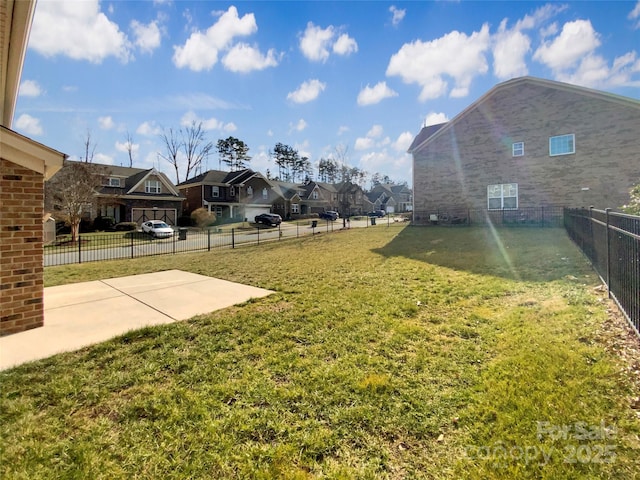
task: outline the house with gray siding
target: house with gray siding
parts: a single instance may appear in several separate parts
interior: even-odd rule
[[[408,150],[413,156],[414,223],[428,223],[435,213],[470,210],[501,211],[515,212],[533,207],[558,206],[576,207],[617,208],[628,202],[630,187],[640,181],[640,100],[559,82],[523,76],[497,85],[446,124],[423,127]]]

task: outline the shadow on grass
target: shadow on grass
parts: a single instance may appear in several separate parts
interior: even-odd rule
[[[546,282],[567,277],[583,277],[588,274],[595,278],[589,264],[561,228],[502,228],[494,229],[487,227],[431,227],[407,227],[389,243],[383,247],[373,251],[386,257],[403,257],[461,271],[522,281]]]

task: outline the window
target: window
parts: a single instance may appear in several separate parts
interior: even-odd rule
[[[299,204],[291,204],[291,209],[292,213],[296,214],[299,213]]]
[[[487,188],[488,206],[488,210],[513,209],[518,209],[518,184],[514,183],[508,184],[489,185]]]
[[[572,154],[575,153],[575,134],[567,134],[558,136],[550,137],[549,142],[549,155],[552,156]]]
[[[317,190],[314,190],[312,193],[312,199],[317,200],[318,198],[318,194]]]
[[[513,157],[522,156],[524,155],[524,142],[517,142],[512,144],[512,155]]]
[[[263,188],[262,193],[262,198],[264,199],[268,199],[268,192],[267,188]]]
[[[219,197],[220,195],[219,186],[212,186],[212,197]]]
[[[252,197],[253,197],[253,188],[250,186],[248,186],[247,189],[247,196]]]
[[[223,211],[222,207],[218,206],[219,207],[215,207],[215,213],[218,218],[222,218]]]
[[[235,188],[233,185],[230,189],[230,196],[233,197],[235,196]]]
[[[105,179],[105,184],[106,186],[115,187],[120,187],[120,178],[117,178],[109,177]]]
[[[147,180],[145,183],[145,192],[148,193],[161,193],[161,191],[160,182],[156,180]]]

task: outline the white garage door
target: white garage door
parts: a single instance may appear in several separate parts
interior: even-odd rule
[[[263,213],[270,213],[270,206],[251,206],[247,205],[245,208],[245,217],[249,222],[253,222],[255,217],[256,216]]]

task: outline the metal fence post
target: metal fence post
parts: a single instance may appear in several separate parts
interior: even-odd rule
[[[78,239],[78,263],[81,263],[81,248],[82,238],[79,234]]]
[[[235,228],[233,228],[231,229],[232,239],[232,249],[236,248],[235,247]]]
[[[257,245],[261,244],[260,243],[260,232],[259,234],[260,230],[259,227],[256,227],[257,231]]]
[[[210,251],[211,249],[211,228],[208,228],[207,231],[207,251]]]
[[[133,260],[134,256],[134,235],[132,231],[131,233],[131,257]]]
[[[611,270],[611,263],[610,240],[610,220],[609,213],[611,209],[606,207],[605,211],[606,219],[606,253],[607,275],[606,279],[607,289],[608,298],[611,298],[610,276]]]

